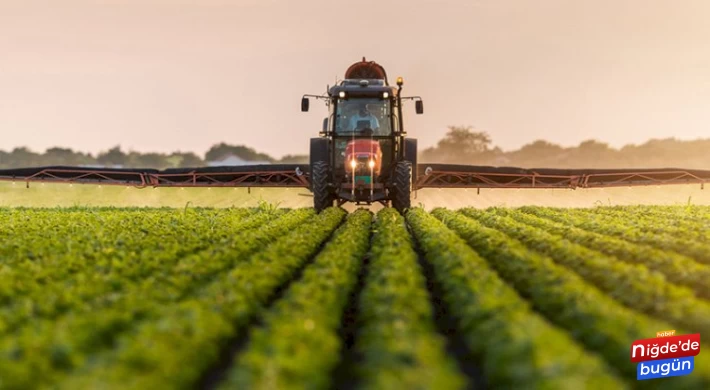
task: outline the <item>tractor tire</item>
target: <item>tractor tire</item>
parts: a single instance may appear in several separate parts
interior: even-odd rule
[[[417,139],[407,138],[404,145],[404,158],[412,163],[412,186],[416,185],[418,172],[417,147]]]
[[[325,138],[311,138],[310,143],[310,154],[309,165],[312,169],[313,165],[317,162],[326,162],[330,161],[330,146],[329,139]],[[312,181],[311,181],[309,190],[313,191],[313,185]]]
[[[334,197],[331,192],[329,187],[330,171],[329,165],[324,161],[317,161],[312,164],[310,168],[311,172],[311,184],[314,200],[314,208],[318,213],[327,208],[333,206]]]
[[[401,161],[397,163],[394,171],[393,184],[391,191],[392,197],[392,206],[402,214],[411,207],[412,170],[412,163],[409,161]]]

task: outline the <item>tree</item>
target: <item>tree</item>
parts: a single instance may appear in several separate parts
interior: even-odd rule
[[[562,147],[544,140],[537,140],[532,143],[524,145],[521,149],[516,152],[517,153],[533,156],[537,156],[544,155],[552,153],[559,153],[563,151]]]
[[[178,161],[175,166],[182,168],[194,168],[201,167],[205,165],[204,161],[198,156],[194,153],[190,152],[175,152],[170,155],[171,160],[173,158]]]
[[[493,159],[497,155],[501,153],[499,149],[495,149],[491,148],[492,141],[489,135],[485,132],[474,132],[472,127],[453,126],[449,126],[445,137],[438,142],[436,147],[426,149],[422,151],[422,161],[434,161],[444,163],[460,163],[465,164],[482,163]]]
[[[58,165],[79,166],[94,163],[93,158],[89,155],[85,155],[67,148],[54,147],[47,150],[42,157],[45,165]]]
[[[41,155],[32,151],[25,147],[19,147],[14,149],[10,154],[10,165],[12,168],[21,167],[35,167],[43,165]]]
[[[611,168],[620,166],[617,161],[617,151],[609,146],[609,145],[592,139],[584,141],[575,149],[572,149],[569,164],[575,167],[584,168]]]
[[[521,149],[514,151],[508,153],[512,165],[529,168],[534,167],[557,166],[557,162],[565,156],[565,149],[558,145],[542,140],[537,140],[529,144],[524,145]]]
[[[612,150],[607,143],[603,143],[592,139],[581,142],[578,148],[579,150],[588,153],[604,153]]]
[[[309,162],[309,156],[307,155],[285,155],[285,156],[281,158],[280,163],[287,164],[308,164]]]
[[[471,156],[489,151],[492,141],[489,135],[485,132],[473,132],[472,127],[450,126],[444,138],[438,142],[437,146],[440,152],[446,153],[461,154],[467,156]]]
[[[274,158],[266,154],[258,152],[254,149],[246,146],[240,145],[235,146],[224,143],[217,144],[208,150],[205,156],[205,161],[218,161],[228,156],[233,155],[247,161],[264,161],[275,162]]]
[[[100,164],[106,166],[125,166],[129,157],[121,150],[120,146],[115,146],[107,151],[98,154],[96,161]]]
[[[11,154],[4,151],[0,150],[0,168],[10,168],[11,160]]]
[[[157,153],[148,153],[130,152],[127,159],[127,167],[134,168],[142,168],[163,169],[169,166],[166,155]]]

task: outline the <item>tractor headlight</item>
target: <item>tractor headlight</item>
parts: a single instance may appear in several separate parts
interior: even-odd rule
[[[357,165],[356,159],[355,161],[354,159],[350,161],[350,164],[353,169],[354,169],[358,166]]]
[[[368,164],[370,168],[374,168],[375,166],[375,161],[373,160],[369,160],[369,163]]]

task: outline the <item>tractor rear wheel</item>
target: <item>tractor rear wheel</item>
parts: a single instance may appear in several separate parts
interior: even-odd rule
[[[393,207],[403,214],[405,210],[411,207],[412,168],[412,163],[409,161],[401,161],[397,163],[394,172],[392,194],[392,203]]]
[[[417,159],[417,139],[407,138],[405,141],[405,154],[404,156],[406,160],[411,162],[412,166],[412,180],[413,186],[417,181],[418,168]]]
[[[334,198],[329,188],[330,169],[328,164],[323,161],[317,161],[310,167],[311,171],[311,185],[314,197],[314,207],[317,213],[333,205]]]

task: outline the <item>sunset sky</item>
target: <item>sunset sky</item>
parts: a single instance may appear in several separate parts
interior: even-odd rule
[[[426,114],[417,117],[410,103],[405,121],[410,136],[418,138],[422,147],[431,146],[444,135],[447,125],[470,125],[490,133],[495,144],[508,151],[540,138],[568,146],[593,138],[617,146],[659,138],[697,139],[710,136],[710,0],[495,0],[427,1],[125,0],[0,0],[0,150],[26,146],[38,152],[57,145],[94,153],[119,144],[126,150],[169,152],[179,150],[202,154],[214,143],[245,144],[275,156],[308,153],[308,139],[317,135],[326,111],[322,103],[312,101],[310,113],[299,112],[301,94],[320,94],[352,63],[365,56],[384,65],[392,81],[399,75],[404,77],[406,94],[423,96]]]

